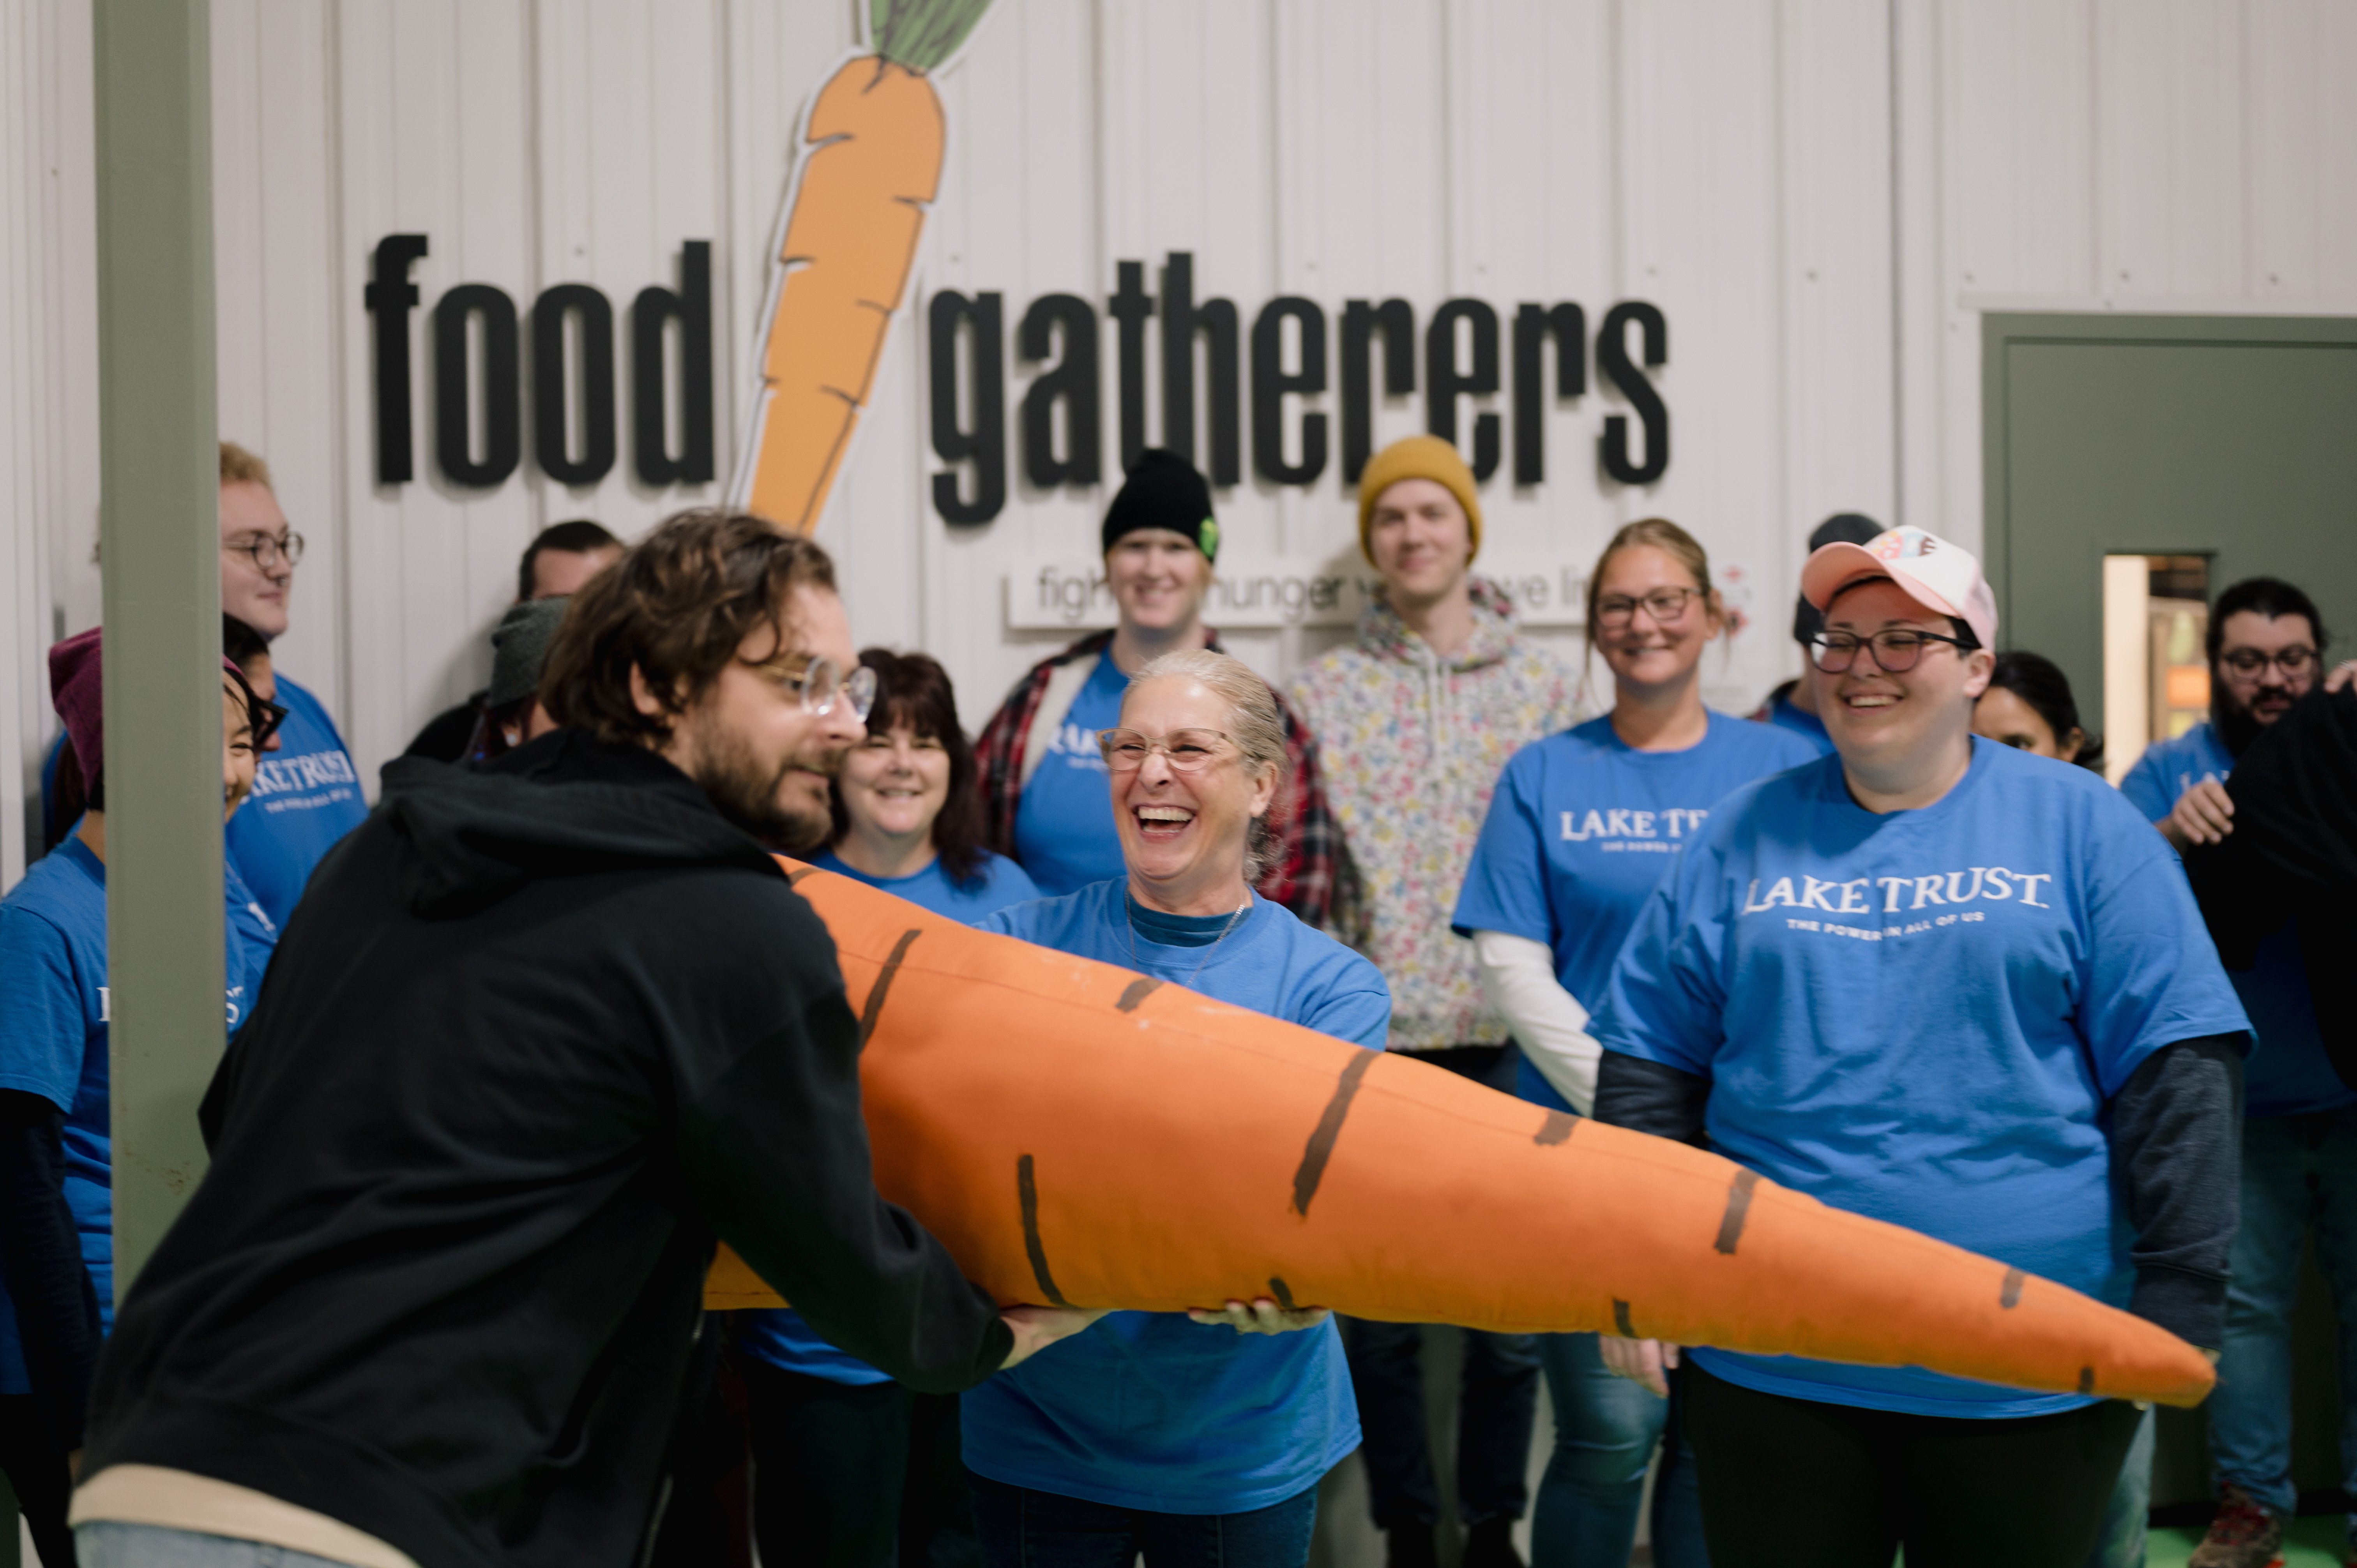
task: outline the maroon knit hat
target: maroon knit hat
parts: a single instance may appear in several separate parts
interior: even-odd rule
[[[94,628],[53,646],[48,653],[53,704],[63,724],[85,780],[100,778],[103,761],[102,628]],[[233,661],[224,657],[221,664],[245,687],[245,677]]]

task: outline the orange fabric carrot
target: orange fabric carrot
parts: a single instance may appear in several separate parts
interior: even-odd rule
[[[971,929],[852,880],[785,863],[830,929],[866,1040],[861,1076],[877,1187],[943,1240],[966,1273],[1001,1301],[1170,1311],[1263,1295],[1375,1319],[1520,1331],[1592,1330],[1874,1365],[1913,1365],[2011,1386],[2193,1404],[2212,1382],[2201,1353],[2158,1327],[2056,1284],[1913,1231],[1826,1207],[1711,1154],[1515,1101],[1427,1064],[1361,1048],[1125,971]],[[725,1250],[706,1287],[711,1307],[777,1305],[779,1297]]]
[[[780,225],[765,310],[752,418],[732,490],[737,504],[800,532],[813,530],[872,387],[892,317],[902,301],[928,209],[938,190],[945,144],[946,116],[929,77],[955,53],[986,9],[990,0],[870,0],[870,49],[845,59],[819,91],[805,116],[797,166]]]

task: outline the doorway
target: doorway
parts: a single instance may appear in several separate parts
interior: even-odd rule
[[[2106,558],[2146,557],[2148,601],[2191,604],[2250,575],[2278,575],[2308,590],[2341,646],[2357,631],[2357,319],[1990,314],[1983,318],[1985,553],[2004,646],[2043,652],[2068,673],[2083,715],[2111,725],[2109,693],[2128,687],[2110,668],[2130,647],[2103,612],[2121,570]],[[2154,714],[2179,706],[2166,690],[2150,693],[2141,733],[2106,736],[2106,763],[2123,769],[2150,739]],[[2136,685],[2164,679],[2147,634]],[[2189,695],[2196,677],[2179,673],[2175,697]]]

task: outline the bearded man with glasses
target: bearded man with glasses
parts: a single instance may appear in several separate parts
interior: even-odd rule
[[[873,697],[823,552],[751,516],[706,510],[671,518],[577,595],[551,650],[539,696],[558,728],[476,769],[407,757],[387,767],[383,804],[325,861],[204,1106],[211,1168],[128,1294],[97,1376],[76,1522],[84,1568],[321,1560],[364,1568],[488,1563],[623,1567],[645,1561],[665,1455],[699,1339],[705,1270],[725,1239],[829,1341],[921,1391],[957,1392],[1094,1320],[1090,1313],[996,1307],[927,1231],[875,1191],[858,1087],[859,1032],[826,929],[764,845],[823,841],[831,780]]]
[[[2298,1495],[2290,1472],[2292,1365],[2289,1326],[2306,1232],[2315,1225],[2319,1256],[2340,1294],[2345,1362],[2357,1362],[2357,1090],[2341,1079],[2326,1052],[2296,918],[2257,940],[2250,967],[2227,972],[2252,1021],[2257,1044],[2246,1074],[2241,1165],[2242,1224],[2233,1252],[2219,1391],[2207,1407],[2218,1512],[2191,1562],[2199,1568],[2257,1568],[2276,1559]],[[2212,608],[2206,637],[2212,680],[2211,721],[2147,748],[2120,789],[2179,851],[2197,852],[2233,835],[2234,809],[2224,782],[2250,746],[2319,683],[2328,637],[2316,606],[2300,588],[2275,578],[2252,578],[2228,587]],[[2343,1365],[2344,1472],[2357,1479],[2357,1377]]]

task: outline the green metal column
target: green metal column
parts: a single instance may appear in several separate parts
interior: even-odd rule
[[[106,796],[115,1287],[120,1300],[192,1190],[206,1164],[195,1113],[225,1044],[218,485],[208,0],[97,0],[94,5]]]

